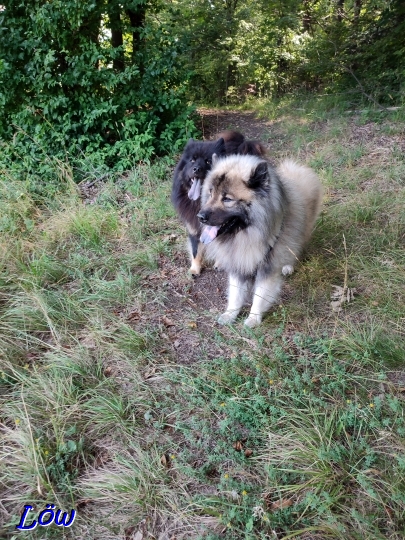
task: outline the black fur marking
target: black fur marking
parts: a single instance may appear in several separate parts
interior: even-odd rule
[[[234,235],[249,226],[250,222],[246,211],[243,207],[233,210],[231,214],[227,209],[222,209],[213,211],[209,210],[205,211],[202,209],[200,213],[202,223],[212,226],[216,226],[220,228],[217,233],[217,238],[221,239],[222,234],[229,239],[229,235]]]
[[[218,235],[225,234],[235,234],[241,230],[247,227],[247,223],[238,216],[234,216],[236,217],[232,217],[225,222],[223,223],[218,232]]]
[[[198,250],[199,240],[199,235],[195,235],[189,234],[189,237],[191,245],[193,258],[196,258]]]
[[[257,195],[267,196],[269,191],[271,178],[268,163],[263,161],[257,165],[256,169],[250,178],[247,184],[248,187],[256,192]]]
[[[218,190],[219,186],[224,183],[226,179],[226,175],[225,174],[221,174],[223,175],[215,177],[212,180],[212,185],[214,190]],[[224,187],[223,185],[223,189],[226,189],[228,184],[227,182]]]
[[[242,230],[248,227],[250,223],[247,217],[243,218],[239,216],[239,217],[232,218],[228,220],[223,224],[218,232],[218,236],[224,235],[223,238],[228,238],[232,235],[233,236]]]

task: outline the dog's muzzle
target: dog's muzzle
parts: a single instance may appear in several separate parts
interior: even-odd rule
[[[210,216],[211,212],[201,210],[197,215],[201,223],[207,223]]]

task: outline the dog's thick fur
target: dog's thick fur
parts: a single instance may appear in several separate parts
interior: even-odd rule
[[[265,160],[256,156],[242,155],[234,155],[217,159],[214,155],[214,165],[205,180],[202,193],[202,207],[198,215],[204,227],[200,239],[206,246],[207,256],[229,274],[228,306],[217,322],[224,324],[234,322],[246,300],[248,293],[253,293],[252,307],[245,324],[251,328],[260,324],[263,315],[278,298],[282,286],[283,276],[291,274],[305,244],[309,239],[321,206],[322,188],[316,173],[309,168],[289,160],[283,161],[276,170]]]
[[[174,172],[171,200],[178,214],[186,226],[189,236],[189,241],[191,256],[191,264],[190,271],[192,275],[200,275],[203,253],[203,246],[198,240],[201,233],[201,226],[197,215],[201,206],[200,192],[205,178],[211,168],[213,155],[222,156],[233,154],[248,154],[260,156],[265,156],[265,149],[259,142],[246,140],[242,133],[232,131],[220,133],[218,140],[205,142],[190,139],[186,146]]]

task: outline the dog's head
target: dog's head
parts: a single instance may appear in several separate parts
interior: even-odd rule
[[[221,138],[213,142],[203,142],[190,139],[185,148],[181,159],[182,169],[182,180],[188,191],[188,197],[193,200],[199,199],[202,185],[207,174],[210,170],[212,165],[212,158],[214,154],[218,156],[225,155],[225,148],[224,139]]]
[[[250,225],[254,217],[252,209],[259,198],[268,195],[270,187],[270,177],[269,166],[267,162],[255,156],[245,155],[234,155],[223,158],[213,157],[214,164],[204,183],[202,195],[202,206],[198,216],[203,226],[200,241],[206,244],[212,242],[217,236],[235,234]]]

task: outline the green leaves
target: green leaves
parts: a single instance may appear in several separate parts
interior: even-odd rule
[[[21,154],[35,154],[38,149],[43,153],[65,159],[67,152],[73,160],[81,154],[97,152],[106,164],[122,170],[137,162],[171,150],[175,139],[183,143],[195,131],[188,120],[192,108],[184,106],[186,75],[176,60],[178,46],[159,23],[145,16],[145,8],[142,2],[114,2],[115,22],[119,19],[123,38],[123,47],[114,47],[109,37],[111,22],[107,16],[107,7],[104,2],[83,3],[72,0],[68,2],[43,2],[39,0],[29,7],[10,3],[0,14],[0,83],[2,90],[0,101],[0,136],[10,143],[10,160]],[[117,71],[115,61],[119,52],[120,67]],[[139,26],[135,33],[133,24],[137,19]],[[170,145],[167,138],[164,133],[170,134]],[[132,24],[127,11],[131,10]]]

